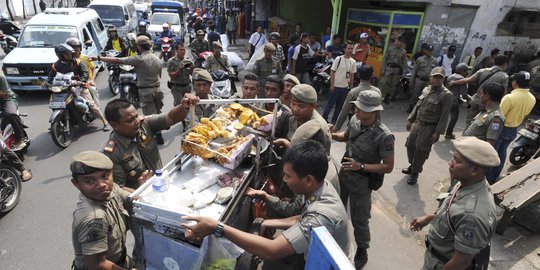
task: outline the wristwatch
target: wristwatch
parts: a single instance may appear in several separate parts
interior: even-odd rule
[[[364,171],[365,169],[365,163],[360,162],[360,171]]]
[[[223,222],[219,222],[216,228],[213,233],[215,237],[220,238],[224,236],[224,226]]]
[[[99,54],[97,57],[98,62],[99,61],[101,61],[101,58]]]

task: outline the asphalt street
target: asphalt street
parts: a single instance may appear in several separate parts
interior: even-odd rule
[[[73,258],[71,235],[72,213],[79,193],[70,182],[69,164],[72,156],[81,151],[88,150],[101,150],[108,137],[108,133],[101,131],[101,123],[97,121],[87,128],[81,129],[72,145],[65,149],[60,149],[54,144],[48,131],[50,111],[48,107],[49,94],[44,92],[36,93],[20,93],[20,112],[29,114],[23,121],[30,127],[27,131],[32,141],[24,164],[33,171],[34,179],[24,184],[20,201],[13,211],[0,217],[0,269],[69,269]],[[373,195],[374,201],[371,223],[372,244],[369,250],[369,262],[365,269],[419,269],[423,261],[423,237],[427,230],[415,233],[408,230],[408,222],[415,216],[433,212],[437,206],[434,198],[446,186],[448,176],[447,163],[451,156],[452,143],[441,136],[442,141],[435,145],[418,185],[409,186],[400,171],[408,165],[404,144],[408,133],[405,129],[406,119],[406,101],[399,101],[394,105],[386,107],[381,119],[396,135],[396,164],[393,172],[386,176],[384,186]],[[497,256],[497,264],[492,264],[492,269],[523,269],[540,268],[540,262],[534,251],[538,246],[538,236],[524,235],[521,229],[511,228],[504,235],[495,237],[492,256]],[[182,127],[178,125],[163,133],[166,145],[160,146],[162,160],[166,162],[181,150],[178,136]],[[98,75],[97,82],[102,108],[113,98],[107,87],[107,74],[103,72]],[[169,90],[165,88],[168,77],[163,69],[162,88],[165,92],[165,112],[172,107],[172,97]],[[339,161],[344,151],[344,143],[333,142],[331,155]],[[455,134],[460,134],[463,129],[459,124],[465,121],[460,120]],[[465,116],[466,111],[462,110],[461,117]]]

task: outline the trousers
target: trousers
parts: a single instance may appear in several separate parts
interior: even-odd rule
[[[331,123],[336,123],[338,117],[342,109],[348,93],[350,89],[346,88],[336,87],[334,89],[330,94],[327,102],[324,108],[323,115],[324,120],[328,120],[329,114],[333,107],[335,109],[334,110],[332,118]]]
[[[455,104],[457,105],[452,105],[451,109],[450,110],[450,120],[446,130],[446,135],[448,135],[452,134],[455,126],[459,117],[459,105]]]
[[[372,191],[368,185],[369,180],[368,177],[352,172],[342,170],[340,173],[340,197],[345,207],[347,206],[347,202],[349,199],[350,203],[351,221],[353,226],[356,245],[360,249],[369,249],[370,237],[369,220],[371,217],[371,195]],[[356,181],[354,192],[349,190],[346,185],[347,181]]]
[[[408,160],[411,165],[412,171],[414,173],[421,173],[423,169],[423,165],[429,156],[431,150],[432,144],[431,138],[435,131],[436,125],[428,126],[421,125],[417,122],[413,124],[410,134],[407,139],[406,144]]]
[[[506,160],[508,147],[513,140],[517,137],[517,128],[504,127],[501,133],[496,142],[494,147],[498,154],[500,161],[500,165],[496,167],[489,168],[486,172],[486,178],[490,184],[494,184],[501,173],[504,167]]]
[[[173,86],[171,89],[171,93],[173,97],[173,105],[176,106],[180,104],[185,93],[191,93],[191,83],[190,85],[184,86]]]
[[[156,114],[160,113],[163,106],[163,92],[157,87],[150,88],[138,88],[141,105],[142,110],[144,115],[149,115]]]
[[[86,100],[88,104],[88,106],[90,110],[93,115],[100,119],[104,119],[103,113],[101,111],[99,107],[95,103],[91,93],[90,94],[90,90],[86,88],[83,88],[80,93],[80,97]]]

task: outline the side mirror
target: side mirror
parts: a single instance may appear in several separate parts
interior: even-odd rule
[[[143,19],[146,20],[148,19],[148,14],[149,13],[145,12],[143,14]]]
[[[91,47],[93,45],[93,41],[92,40],[88,40],[84,42],[84,46],[89,47]]]
[[[127,14],[125,14],[125,19],[126,21],[129,20],[129,15]]]

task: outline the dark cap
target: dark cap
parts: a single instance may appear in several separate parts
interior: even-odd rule
[[[531,78],[531,74],[529,72],[525,71],[521,71],[517,73],[516,73],[513,75],[512,75],[511,79],[516,81],[518,84],[522,86],[530,84],[529,83]]]
[[[433,68],[430,74],[430,76],[440,76],[445,77],[445,69],[442,67],[437,67]]]
[[[434,48],[433,45],[426,45],[425,49],[429,51],[433,51]]]
[[[111,160],[107,156],[100,152],[94,151],[84,151],[74,156],[70,165],[70,169],[73,175],[84,175],[92,173],[96,171],[108,171],[113,168],[113,164]]]
[[[302,33],[300,37],[301,39],[305,38],[310,37],[310,34],[306,32]]]
[[[206,81],[210,83],[213,83],[213,80],[211,74],[205,69],[199,68],[195,68],[193,72],[192,79],[194,81]]]
[[[203,30],[197,30],[196,35],[200,35],[204,36],[205,34]]]

